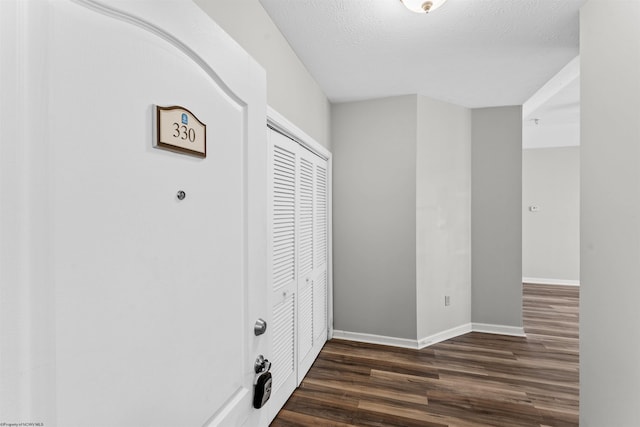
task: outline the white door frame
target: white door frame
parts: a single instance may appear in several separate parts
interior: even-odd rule
[[[267,125],[278,132],[283,134],[290,138],[305,148],[327,161],[327,180],[328,228],[327,281],[327,323],[328,340],[333,337],[333,279],[332,252],[332,156],[331,152],[302,130],[296,126],[273,108],[267,105]]]

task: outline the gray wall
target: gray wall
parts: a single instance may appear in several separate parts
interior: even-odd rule
[[[522,189],[522,108],[518,106],[476,109],[472,111],[472,153],[471,157],[472,183],[471,221],[472,238],[472,322],[518,327],[522,327],[522,216],[521,211]]]
[[[321,89],[294,52],[284,37],[275,25],[258,0],[194,0],[196,4],[210,16],[256,60],[265,68],[267,75],[267,100],[269,105],[321,144],[330,149],[330,104]]]
[[[523,149],[523,195],[522,199],[523,231],[523,277],[532,278],[567,281],[579,281],[580,225],[580,147],[566,147],[562,148]],[[533,204],[541,209],[534,213],[528,209]]]
[[[471,316],[471,223],[471,110],[466,108],[424,97],[418,95],[416,173],[417,177],[416,196],[416,214],[417,240],[416,244],[417,274],[416,294],[417,308],[417,333],[419,339],[469,323]],[[444,301],[445,294],[451,297],[451,305],[445,308]]]
[[[415,203],[416,187],[416,122],[417,96],[403,96],[369,101],[336,104],[332,106],[333,184],[334,328],[338,330],[412,339],[416,339],[416,261],[415,257],[416,239]]]
[[[581,14],[581,139],[581,213],[580,408],[580,426],[585,427],[599,427],[604,426],[631,427],[640,426],[640,340],[636,329],[640,322],[640,154],[640,1],[592,1],[583,6]]]

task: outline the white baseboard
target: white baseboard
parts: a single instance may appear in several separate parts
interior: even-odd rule
[[[511,326],[490,324],[480,323],[472,323],[472,328],[473,332],[477,332],[493,334],[505,335],[512,336],[525,337],[526,335],[523,327],[517,327]]]
[[[495,334],[522,337],[526,336],[524,328],[511,326],[479,323],[468,323],[432,335],[419,340],[391,337],[372,334],[360,333],[337,330],[333,330],[332,338],[375,344],[414,349],[422,349],[443,341],[471,332],[475,332]]]
[[[368,343],[392,346],[406,348],[417,349],[418,345],[417,340],[384,336],[369,334],[335,330],[333,332],[333,338]]]
[[[467,323],[429,336],[421,339],[418,342],[418,348],[420,349],[425,348],[429,346],[467,333],[472,332],[472,323]]]
[[[332,338],[361,342],[384,345],[414,349],[421,349],[440,342],[468,333],[472,331],[472,324],[468,323],[418,340],[408,339],[377,335],[336,330],[333,331]]]
[[[580,286],[580,281],[578,280],[553,279],[549,278],[543,278],[523,277],[522,279],[523,283],[533,284],[552,285],[578,286]]]

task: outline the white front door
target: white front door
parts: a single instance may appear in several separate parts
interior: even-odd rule
[[[261,353],[268,357],[270,333],[256,337],[252,326],[259,316],[271,322],[266,289],[266,195],[265,86],[263,70],[190,1],[50,1],[50,39],[48,47],[49,85],[49,186],[42,191],[49,199],[51,278],[55,291],[55,407],[57,426],[143,426],[264,425],[264,411],[253,409],[253,361]],[[185,106],[207,126],[207,156],[201,158],[153,148],[155,106]],[[186,196],[181,200],[176,196],[181,190]]]

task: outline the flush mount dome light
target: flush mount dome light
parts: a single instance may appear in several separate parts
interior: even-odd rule
[[[448,0],[399,0],[404,4],[406,8],[414,12],[419,13],[428,13],[436,9],[444,4]]]

